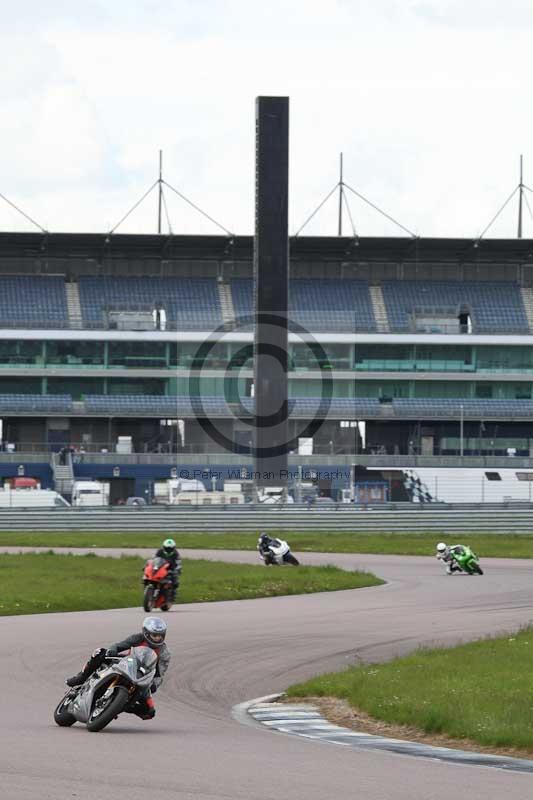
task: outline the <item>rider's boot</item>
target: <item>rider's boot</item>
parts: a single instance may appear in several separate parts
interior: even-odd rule
[[[93,652],[91,657],[80,672],[73,676],[66,679],[66,684],[71,687],[79,686],[84,683],[87,678],[101,665],[105,657],[106,649],[104,648],[99,648]]]
[[[88,676],[85,675],[85,671],[84,670],[71,677],[66,679],[65,683],[70,687],[75,687],[83,684]]]

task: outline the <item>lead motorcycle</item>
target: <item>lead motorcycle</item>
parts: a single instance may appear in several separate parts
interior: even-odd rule
[[[133,708],[150,687],[156,675],[157,655],[150,647],[133,647],[128,655],[115,657],[108,656],[103,664],[81,685],[69,689],[54,711],[54,720],[58,726],[71,727],[76,721],[86,724],[87,730],[94,732],[100,731],[122,712],[133,712]]]

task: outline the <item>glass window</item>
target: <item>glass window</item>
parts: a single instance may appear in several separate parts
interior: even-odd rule
[[[533,472],[518,472],[517,471],[516,476],[519,481],[529,481],[529,482],[533,481]]]
[[[161,379],[144,378],[134,379],[108,379],[108,394],[113,395],[124,395],[128,394],[135,395],[165,395],[165,381]]]
[[[52,377],[48,378],[47,389],[47,394],[70,394],[74,400],[83,400],[86,395],[91,394],[100,395],[104,394],[104,383],[103,379],[95,378],[64,377],[59,378]]]
[[[108,363],[109,367],[143,368],[166,368],[166,344],[163,342],[148,342],[144,341],[122,342],[114,342],[109,342],[108,359]]]
[[[104,363],[104,343],[99,341],[46,341],[46,363],[52,365],[70,366],[78,368],[81,367],[102,366]]]
[[[43,366],[42,351],[42,344],[40,341],[10,340],[2,340],[0,343],[0,364],[7,366],[23,366],[32,365]]]
[[[488,481],[500,481],[502,480],[500,474],[497,472],[485,472],[485,477],[486,477]]]
[[[448,382],[440,381],[415,381],[414,384],[415,397],[426,398],[465,398],[470,396],[470,384],[465,382],[452,381]]]
[[[9,394],[13,393],[18,394],[41,394],[41,378],[16,378],[0,378],[0,394]]]
[[[493,386],[490,384],[476,384],[475,394],[476,398],[485,399],[489,399],[493,397]]]
[[[533,370],[533,347],[521,346],[516,347],[503,345],[499,346],[479,346],[477,349],[477,369],[487,371],[526,371]]]
[[[413,348],[408,345],[394,345],[366,344],[356,346],[355,355],[355,367],[357,370],[372,371],[395,371],[412,370],[414,366]]]

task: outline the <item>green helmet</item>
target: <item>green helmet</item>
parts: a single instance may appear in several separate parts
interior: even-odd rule
[[[171,553],[175,551],[176,549],[176,545],[175,541],[171,538],[167,538],[163,543],[163,550],[167,553]]]

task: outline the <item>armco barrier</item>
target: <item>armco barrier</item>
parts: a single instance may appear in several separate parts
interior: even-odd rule
[[[0,531],[101,531],[118,532],[129,531],[194,532],[257,531],[261,529],[278,531],[379,532],[405,533],[430,531],[443,534],[466,532],[507,533],[520,534],[533,532],[533,507],[507,508],[500,506],[434,508],[430,506],[361,510],[341,505],[332,508],[270,507],[253,508],[247,507],[167,507],[83,509],[0,509]]]

